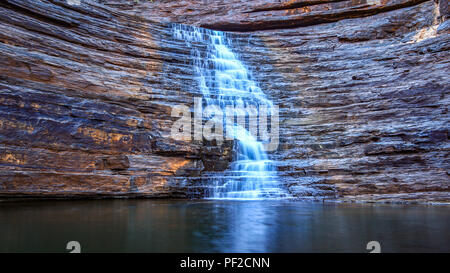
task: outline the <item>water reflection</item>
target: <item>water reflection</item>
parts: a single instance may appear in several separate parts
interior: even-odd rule
[[[102,201],[54,201],[18,203],[0,203],[0,252],[65,252],[66,242],[75,240],[81,243],[83,252],[367,252],[366,247],[367,242],[374,240],[381,242],[382,252],[450,252],[450,216],[448,207],[357,205],[322,204],[282,201],[198,201],[104,200]]]

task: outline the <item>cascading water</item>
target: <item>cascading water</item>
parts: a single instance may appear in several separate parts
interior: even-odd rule
[[[183,40],[189,45],[196,43],[206,47],[206,52],[202,52],[196,46],[192,47],[195,71],[203,99],[207,105],[216,105],[223,109],[230,105],[234,107],[239,106],[245,107],[250,104],[258,106],[265,106],[270,110],[273,104],[251,78],[246,68],[231,49],[232,42],[224,32],[216,31],[178,24],[173,24],[172,29],[173,35],[176,39]],[[247,199],[280,198],[288,197],[287,192],[280,188],[277,178],[275,166],[268,156],[262,143],[246,129],[240,125],[234,123],[235,153],[235,157],[230,169],[212,178],[213,184],[209,193],[209,198],[220,199]]]

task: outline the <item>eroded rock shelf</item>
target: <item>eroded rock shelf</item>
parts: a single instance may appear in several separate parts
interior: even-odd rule
[[[192,72],[190,49],[171,37],[170,23],[175,22],[235,32],[229,34],[236,42],[236,50],[263,90],[280,108],[280,148],[270,155],[276,162],[282,184],[295,196],[309,199],[351,201],[371,201],[450,202],[449,156],[449,52],[450,42],[448,1],[405,0],[381,1],[205,1],[156,1],[136,4],[131,1],[85,1],[79,6],[72,6],[63,1],[6,0],[0,3],[0,196],[69,197],[138,197],[197,197],[202,195],[203,179],[208,173],[224,171],[231,156],[230,146],[216,147],[198,142],[178,142],[169,138],[170,128],[174,121],[170,114],[172,105],[193,103],[193,98],[200,95]]]

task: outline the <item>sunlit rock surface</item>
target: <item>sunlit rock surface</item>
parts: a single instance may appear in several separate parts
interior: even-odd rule
[[[171,107],[180,103],[190,105],[195,97],[201,97],[193,74],[191,50],[171,37],[169,21],[235,32],[231,34],[237,52],[265,93],[280,109],[280,145],[278,151],[269,155],[276,162],[281,182],[293,195],[303,198],[324,200],[450,202],[448,125],[450,33],[448,23],[448,1],[410,1],[406,0],[374,1],[157,1],[135,4],[131,1],[82,1],[82,6],[69,6],[66,1],[7,0],[0,3],[0,195],[5,196],[114,196],[189,197],[202,195],[205,174],[226,169],[231,157],[230,146],[218,147],[197,142],[177,142],[169,137],[171,124],[177,119],[170,117]]]

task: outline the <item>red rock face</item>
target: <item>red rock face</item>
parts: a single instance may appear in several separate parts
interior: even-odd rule
[[[127,1],[104,1],[109,5],[159,22],[175,22],[226,31],[250,31],[294,28],[333,22],[353,18],[361,18],[417,5],[428,0],[307,0],[267,0],[245,1],[240,0],[220,1],[195,1],[161,0],[163,1],[144,2],[139,5],[127,4]],[[442,5],[447,1],[441,1]]]
[[[193,186],[201,186],[202,172],[223,169],[230,158],[230,147],[214,149],[201,143],[177,142],[168,137],[174,119],[170,117],[171,106],[182,103],[188,104],[199,94],[189,62],[190,50],[172,39],[166,22],[176,22],[235,32],[236,50],[269,97],[280,107],[281,144],[279,150],[271,155],[277,162],[281,181],[294,195],[306,198],[376,201],[450,202],[449,184],[448,137],[449,50],[448,1],[328,1],[324,0],[296,1],[152,1],[136,5],[129,1],[107,1],[108,6],[92,3],[69,7],[65,1],[7,1],[0,3],[0,195],[5,196],[118,196],[183,197],[200,194]]]
[[[202,170],[199,147],[192,144],[179,143],[166,138],[173,120],[170,116],[170,105],[185,102],[185,95],[164,85],[163,65],[165,53],[152,35],[164,35],[165,28],[132,19],[104,6],[87,6],[73,7],[64,3],[54,4],[38,1],[7,1],[0,4],[1,51],[0,62],[0,150],[0,193],[4,196],[115,196],[119,195],[159,197],[170,196],[186,196],[186,190],[172,189],[176,181],[175,175],[187,167],[192,175]]]

